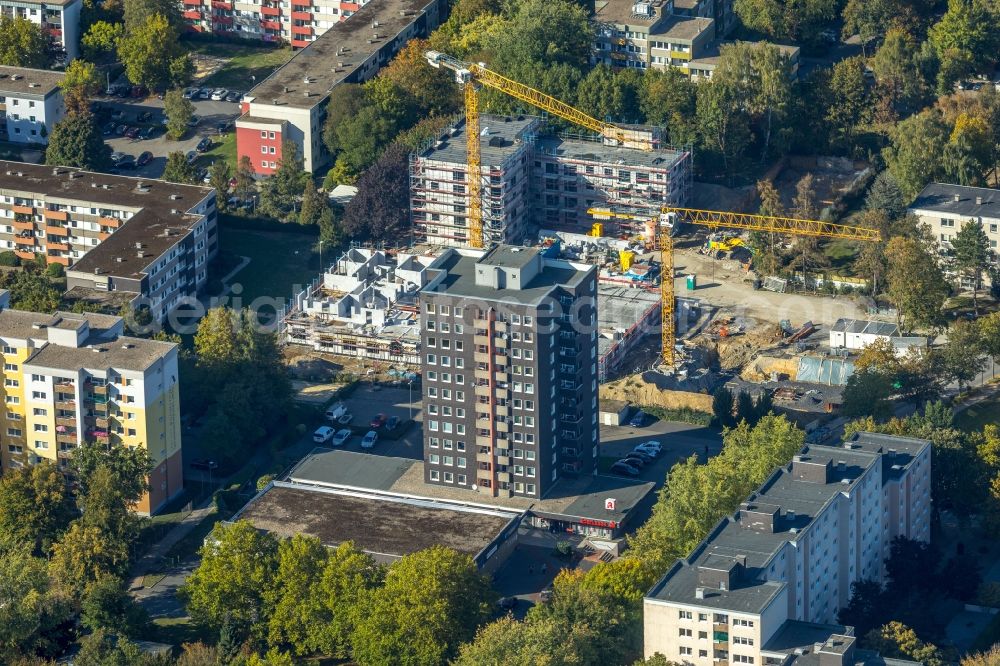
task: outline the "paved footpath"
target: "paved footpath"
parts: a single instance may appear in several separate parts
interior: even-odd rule
[[[137,596],[142,596],[143,584],[142,579],[148,573],[160,570],[164,567],[162,561],[173,546],[186,536],[206,517],[216,510],[214,503],[210,497],[203,505],[190,513],[158,542],[151,547],[133,566],[130,572],[130,589],[138,592]]]

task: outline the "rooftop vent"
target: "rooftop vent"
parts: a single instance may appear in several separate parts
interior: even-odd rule
[[[172,200],[178,200],[181,198],[181,194],[173,193],[168,197]]]
[[[124,263],[125,260],[124,257],[116,257],[115,260],[118,263]]]
[[[289,90],[288,86],[283,86],[283,92],[288,94]]]
[[[701,600],[705,599],[705,588],[701,587],[697,587],[695,591],[695,598]]]
[[[127,350],[134,348],[135,345],[134,345],[130,343],[126,343],[122,345],[122,349]]]
[[[179,214],[179,210],[175,208],[172,208],[170,213],[176,215]]]
[[[305,76],[303,80],[304,83],[306,84],[310,84],[312,81],[312,77],[308,76]]]
[[[304,97],[308,98],[311,96],[311,92],[307,90],[303,92],[304,96]]]
[[[955,202],[959,202],[960,200],[960,195],[958,194],[954,194],[953,197],[953,201]]]
[[[981,196],[977,196],[975,200],[977,205],[982,205],[983,203],[983,197]]]
[[[40,86],[40,84],[36,82],[30,82],[29,85],[30,88],[35,88]]]
[[[97,266],[94,270],[94,274],[96,275],[100,275],[102,273],[102,269],[98,267]]]
[[[846,471],[846,461],[841,460],[837,460],[837,467],[838,471]]]
[[[91,187],[95,189],[98,188],[98,183],[96,182],[92,182],[91,185]]]
[[[110,189],[110,185],[107,183],[102,183],[101,186],[101,188],[106,190]]]
[[[105,351],[106,350],[102,347],[91,347],[92,351],[96,353],[101,353]]]
[[[790,520],[794,520],[796,517],[796,513],[793,509],[790,509],[786,510],[786,518]]]
[[[21,171],[19,171],[15,174],[19,177],[23,177],[24,175],[25,174]]]
[[[135,245],[136,249],[142,249],[144,246],[145,245],[141,242],[136,242]]]
[[[848,478],[845,478],[841,479],[841,484],[844,485],[850,485],[852,481],[852,480]]]
[[[12,80],[19,80],[24,77],[23,76],[19,74],[12,74],[11,77]]]

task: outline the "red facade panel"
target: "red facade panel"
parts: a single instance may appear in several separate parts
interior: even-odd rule
[[[244,155],[248,157],[255,173],[259,175],[272,175],[281,156],[281,133],[279,129],[274,131],[237,127],[236,132],[238,156],[241,160]]]

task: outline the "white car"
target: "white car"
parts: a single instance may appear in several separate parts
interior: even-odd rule
[[[324,443],[330,440],[334,436],[335,432],[330,426],[321,426],[314,432],[313,439],[315,443]]]
[[[376,431],[372,430],[367,433],[364,437],[361,443],[361,448],[373,448],[378,438],[378,435]]]
[[[228,94],[228,90],[222,89],[217,89],[211,92],[211,100],[216,101],[220,101]]]
[[[655,457],[660,455],[662,448],[660,443],[654,440],[650,440],[634,447],[634,450],[643,452]]]
[[[332,440],[331,444],[334,446],[340,446],[344,444],[351,436],[353,432],[349,429],[342,429],[337,431]]]

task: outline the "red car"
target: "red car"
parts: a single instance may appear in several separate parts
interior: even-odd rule
[[[375,428],[381,427],[385,422],[387,417],[384,413],[380,413],[371,419],[370,423],[370,427]]]
[[[128,138],[134,139],[138,137],[140,131],[140,127],[129,127],[125,132],[124,136]]]

